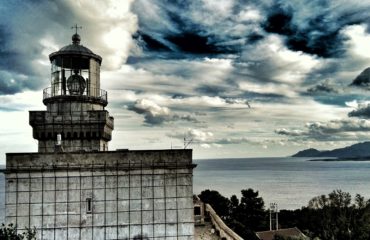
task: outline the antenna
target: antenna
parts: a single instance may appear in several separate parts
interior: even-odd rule
[[[185,135],[184,140],[184,149],[186,149],[191,143],[192,145],[193,139],[194,138],[187,139]]]

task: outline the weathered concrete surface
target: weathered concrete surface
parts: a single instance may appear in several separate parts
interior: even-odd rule
[[[38,239],[132,239],[139,236],[149,239],[194,239],[194,226],[192,188],[192,150],[158,150],[156,151],[125,151],[86,153],[23,153],[7,154],[6,181],[6,221],[16,223],[20,232],[26,227],[37,227]]]
[[[205,204],[206,206],[206,212],[210,220],[210,221],[214,228],[217,234],[218,235],[219,235],[221,239],[230,240],[244,240],[240,236],[227,226],[223,221],[217,214],[209,204]]]
[[[66,152],[71,152],[80,150],[91,151],[104,151],[108,150],[108,143],[111,139],[112,131],[114,127],[114,120],[104,108],[98,104],[94,104],[82,102],[63,102],[49,103],[47,111],[30,111],[29,123],[33,129],[33,138],[38,139],[38,151],[43,152],[50,153],[54,152],[56,142],[58,133],[62,138],[62,146]]]
[[[205,222],[204,225],[201,225],[195,226],[195,239],[198,240],[221,240],[221,238],[216,234],[215,230],[210,222]]]

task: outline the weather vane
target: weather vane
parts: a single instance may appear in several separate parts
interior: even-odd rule
[[[75,28],[76,30],[76,35],[78,30],[78,29],[82,29],[82,26],[78,26],[76,23],[75,26],[72,26],[71,29]]]

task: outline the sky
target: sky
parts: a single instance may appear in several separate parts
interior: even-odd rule
[[[71,43],[74,23],[80,25],[81,44],[102,56],[101,87],[108,91],[109,104],[107,109],[115,119],[115,128],[109,149],[157,149],[184,148],[184,137],[188,148],[193,148],[195,159],[210,158],[269,157],[288,156],[305,148],[332,149],[368,140],[370,136],[370,69],[366,70],[370,65],[370,1],[319,0],[305,1],[293,0],[289,1],[269,0],[254,1],[244,0],[128,0],[124,1],[72,0],[59,1],[41,0],[0,0],[0,164],[5,164],[5,152],[37,152],[37,141],[32,138],[32,130],[28,123],[28,110],[46,110],[42,102],[42,90],[50,85],[50,63],[48,55]]]

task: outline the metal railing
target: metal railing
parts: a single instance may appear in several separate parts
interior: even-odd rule
[[[43,90],[43,100],[49,99],[55,97],[63,96],[67,96],[82,97],[95,99],[107,102],[107,91],[103,90],[104,89],[92,88],[86,88],[82,94],[71,94],[67,89],[65,93],[62,89],[54,87],[48,87]]]

